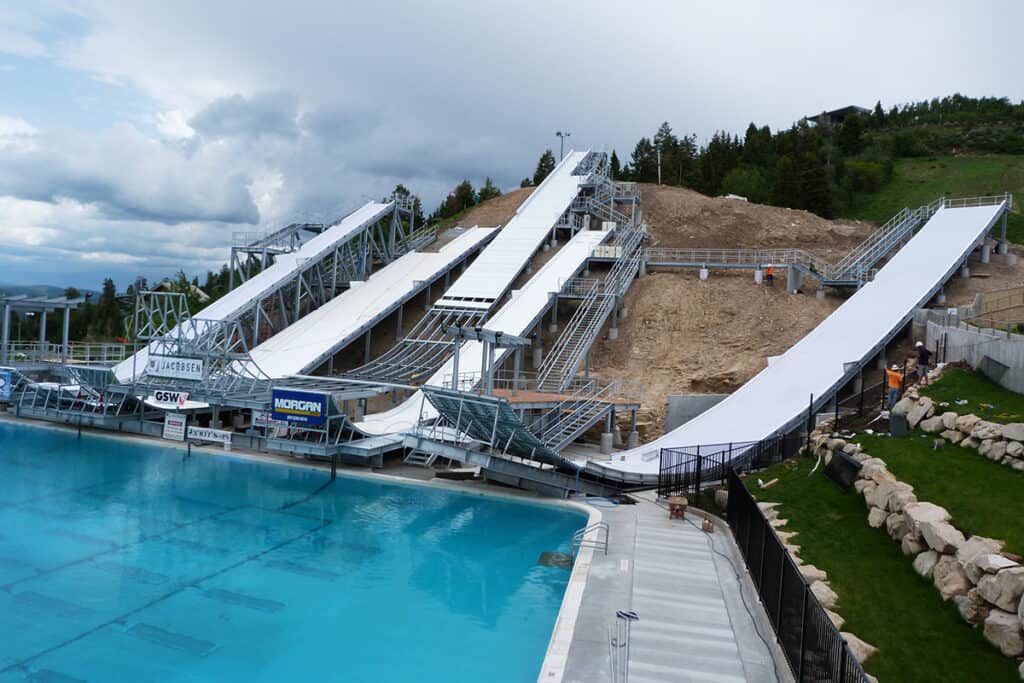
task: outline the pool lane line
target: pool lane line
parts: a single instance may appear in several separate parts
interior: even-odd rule
[[[309,501],[328,488],[334,483],[334,480],[328,480],[304,497],[283,505],[277,511],[285,511],[302,503]]]
[[[17,585],[35,579],[53,574],[62,570],[84,564],[103,556],[114,552],[134,547],[150,541],[158,540],[165,534],[177,531],[197,523],[211,520],[228,513],[244,509],[251,506],[237,506],[239,507],[225,509],[209,515],[173,525],[162,529],[158,532],[144,536],[132,542],[123,544],[111,543],[110,547],[48,569],[35,569],[36,573],[34,575],[11,581],[5,584],[0,584],[0,590],[10,593],[12,588]]]
[[[331,525],[332,521],[327,521],[316,528],[308,530],[297,536],[281,542],[202,577],[181,585],[167,594],[162,595],[139,607],[124,613],[58,644],[49,647],[0,669],[0,673],[5,673],[17,669],[25,670],[30,662],[40,658],[83,639],[109,626],[116,624],[125,624],[129,618],[166,600],[181,593],[188,588],[194,588],[199,589],[200,584],[235,569],[295,542],[301,540],[321,531]]]

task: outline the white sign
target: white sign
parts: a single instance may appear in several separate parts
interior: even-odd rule
[[[157,404],[164,404],[177,407],[179,409],[184,408],[188,399],[189,393],[185,392],[162,390],[155,390],[151,397],[151,402]]]
[[[190,440],[207,441],[221,443],[226,450],[230,450],[230,447],[232,435],[231,431],[191,426],[187,429],[187,435]]]
[[[158,377],[199,381],[203,379],[204,361],[199,358],[192,358],[156,355],[151,355],[148,360],[146,372],[150,376]]]
[[[178,441],[184,441],[186,432],[186,423],[187,417],[183,415],[171,413],[166,413],[165,416],[163,431],[163,438]]]

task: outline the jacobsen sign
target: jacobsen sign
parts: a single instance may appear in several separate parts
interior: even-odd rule
[[[193,358],[157,355],[149,355],[146,373],[155,377],[200,381],[203,377],[204,361],[200,358]]]
[[[284,389],[273,389],[271,419],[313,426],[323,426],[326,417],[328,397],[324,394]]]

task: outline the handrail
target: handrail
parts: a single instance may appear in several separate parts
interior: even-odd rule
[[[574,561],[579,550],[588,547],[602,550],[607,556],[610,531],[608,522],[601,520],[576,531],[573,536],[571,551],[571,556]],[[593,538],[586,538],[590,532],[594,532]]]

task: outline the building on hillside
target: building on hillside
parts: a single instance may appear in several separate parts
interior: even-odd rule
[[[867,116],[871,114],[870,109],[854,105],[850,105],[831,111],[825,111],[816,115],[811,115],[804,118],[805,121],[822,126],[832,127],[841,124],[848,117],[854,115]]]

